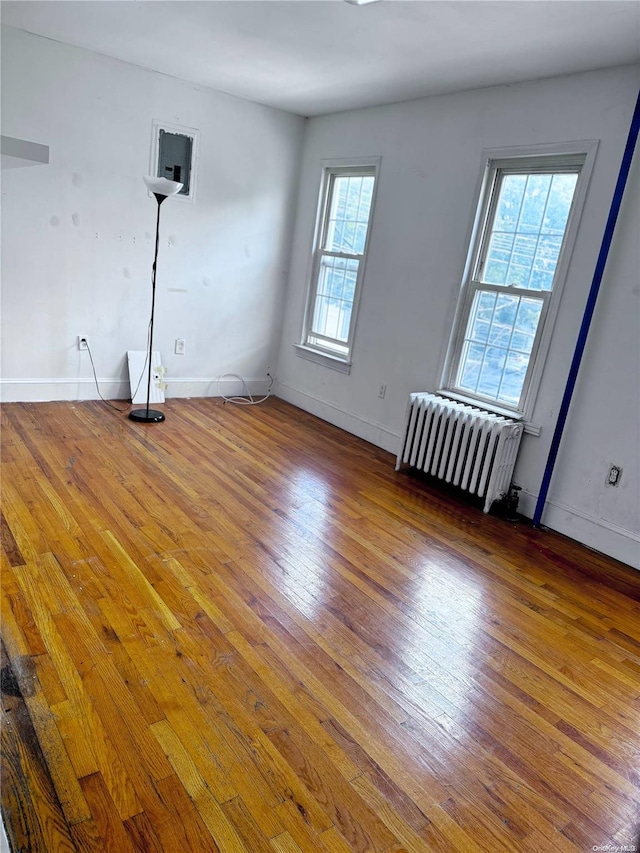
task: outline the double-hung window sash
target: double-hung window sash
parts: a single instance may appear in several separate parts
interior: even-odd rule
[[[370,167],[333,168],[327,172],[322,216],[314,260],[313,273],[307,317],[306,345],[346,360],[350,356],[356,312],[356,305],[368,235],[376,169]]]
[[[485,202],[484,223],[461,314],[452,372],[452,390],[521,411],[526,395],[553,289],[581,164],[575,160],[558,158],[553,162],[532,162],[494,166],[489,192]]]

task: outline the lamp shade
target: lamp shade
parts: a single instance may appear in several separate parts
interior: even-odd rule
[[[148,176],[144,176],[143,179],[146,185],[152,193],[166,197],[172,196],[176,194],[182,189],[183,185],[182,183],[170,180],[162,177]]]

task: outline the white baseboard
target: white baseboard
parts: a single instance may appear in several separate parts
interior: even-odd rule
[[[640,570],[640,537],[637,533],[583,512],[552,498],[547,503],[543,519],[543,525],[635,568]],[[277,396],[379,447],[396,455],[401,436],[381,425],[366,420],[352,413],[342,411],[335,405],[279,381],[276,386]],[[519,511],[528,518],[533,517],[537,496],[523,490],[520,494],[521,498]]]
[[[70,379],[0,379],[0,402],[37,402],[91,400],[99,399],[94,378]],[[243,383],[240,379],[230,378],[182,378],[165,377],[166,386],[165,397],[170,398],[231,396],[249,393],[255,396],[263,396],[268,391],[270,379],[248,379]],[[130,386],[127,380],[102,378],[98,380],[101,394],[106,400],[116,399],[123,400],[129,398]]]
[[[401,435],[393,432],[384,426],[351,413],[343,411],[333,404],[295,388],[279,380],[276,384],[276,393],[278,397],[316,416],[393,454],[397,454]]]
[[[640,571],[640,535],[634,531],[630,530],[566,504],[560,500],[552,498],[547,500],[542,518],[542,525],[547,527],[602,553],[606,554]],[[520,493],[519,512],[529,518],[533,517],[538,496],[523,489]]]
[[[99,399],[94,379],[6,379],[0,380],[0,401],[5,402],[34,402],[67,401]],[[100,379],[100,392],[105,399],[126,399],[129,394],[129,382],[125,380]]]
[[[221,379],[213,378],[208,379],[192,378],[177,378],[165,377],[166,386],[166,396],[176,398],[194,397],[245,396],[249,394],[255,397],[260,397],[265,395],[269,389],[270,380],[266,378],[239,379],[226,377]]]

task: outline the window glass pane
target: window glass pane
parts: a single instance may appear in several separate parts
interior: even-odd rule
[[[516,315],[518,308],[519,298],[500,294],[498,297],[488,336],[488,343],[490,344],[508,347],[510,343]]]
[[[574,173],[544,174],[533,173],[526,175],[503,174],[480,280],[488,283],[534,290],[551,290],[578,176]]]
[[[496,292],[479,292],[477,308],[469,337],[471,340],[483,343],[487,342],[488,338],[496,302],[497,296]]]
[[[485,349],[484,346],[466,341],[463,350],[463,354],[460,386],[465,389],[470,390],[476,390]]]
[[[520,398],[529,363],[529,359],[521,353],[511,351],[507,355],[502,379],[497,399],[506,404],[514,406],[519,403]]]
[[[509,175],[504,177],[500,191],[500,196],[496,211],[494,226],[497,232],[515,233],[520,216],[527,180],[527,175]]]
[[[311,333],[344,342],[348,341],[349,330],[359,264],[359,260],[323,256],[321,260],[317,291],[311,327]]]
[[[565,230],[577,181],[577,174],[571,173],[569,174],[557,174],[553,176],[550,195],[546,210],[542,229],[544,233],[562,236]]]
[[[524,352],[530,352],[533,344],[533,340],[536,333],[542,307],[542,302],[534,298],[521,298],[514,330],[514,339],[512,340],[511,347],[515,349],[520,349]],[[522,341],[522,346],[515,339],[518,334],[518,341]]]
[[[552,179],[552,175],[541,175],[533,174],[528,176],[523,197],[518,228],[520,232],[525,232],[536,234],[540,232],[549,194]]]
[[[492,235],[482,280],[488,283],[499,285],[505,284],[515,237],[513,233],[495,231]]]
[[[477,387],[477,393],[493,399],[498,399],[498,393],[507,354],[506,349],[499,347],[486,347]]]
[[[328,222],[323,247],[329,251],[356,254],[362,254],[364,250],[373,194],[374,176],[333,176]]]
[[[533,346],[534,336],[520,331],[514,331],[512,339],[512,348],[521,352],[524,354],[530,354]]]
[[[562,243],[562,237],[555,235],[547,235],[541,234],[538,243],[534,260],[533,262],[530,287],[545,290],[550,290],[552,286],[553,277],[559,256]]]
[[[525,234],[517,234],[515,238],[510,261],[507,271],[505,283],[510,286],[515,286],[523,288],[527,287],[531,273],[536,250],[537,242],[535,235]]]
[[[456,384],[457,388],[512,406],[518,404],[521,396],[543,304],[540,298],[526,298],[510,294],[478,290],[475,294],[464,339]]]

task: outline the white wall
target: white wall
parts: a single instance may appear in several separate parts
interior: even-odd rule
[[[216,378],[227,371],[243,374],[257,390],[275,363],[284,311],[278,369],[279,395],[395,453],[408,392],[437,387],[466,252],[483,148],[599,138],[601,144],[533,420],[543,428],[540,437],[525,436],[515,478],[524,487],[521,509],[532,514],[575,340],[598,252],[639,83],[638,69],[630,67],[434,98],[311,119],[303,119],[31,35],[7,29],[2,36],[2,133],[50,146],[50,164],[2,172],[2,399],[73,399],[96,397],[87,355],[76,351],[77,334],[89,336],[104,395],[127,395],[126,349],[145,349],[156,207],[140,180],[148,170],[152,119],[199,128],[200,146],[195,205],[174,198],[163,205],[155,343],[168,370],[168,395],[216,393]],[[639,358],[640,322],[638,156],[627,193],[543,522],[628,563],[640,565]],[[344,375],[296,357],[292,344],[299,339],[322,158],[383,155],[351,375]],[[304,148],[286,301],[284,295],[303,132]],[[625,470],[618,489],[603,485],[610,462]],[[173,355],[174,338],[186,338],[187,355]],[[386,399],[376,397],[380,383],[387,383]]]
[[[408,393],[437,388],[467,250],[483,149],[593,139],[600,140],[596,163],[533,418],[542,428],[541,436],[525,436],[514,479],[524,488],[521,510],[532,515],[624,148],[640,80],[637,66],[476,91],[315,118],[307,124],[285,319],[278,371],[278,395],[394,453],[397,449]],[[626,199],[550,493],[544,523],[631,564],[640,565],[640,549],[638,340],[640,333],[637,238],[640,220],[637,196]],[[383,157],[350,376],[297,357],[292,344],[299,342],[322,159],[373,155]],[[620,464],[625,471],[619,488],[604,487],[609,463]],[[377,398],[381,382],[387,385],[386,398]]]
[[[129,395],[126,350],[146,348],[156,203],[143,186],[142,174],[148,174],[153,119],[200,129],[195,203],[173,198],[162,205],[154,349],[159,349],[168,372],[168,395],[217,393],[215,379],[225,372],[236,372],[265,387],[267,367],[274,367],[279,336],[304,119],[8,28],[2,40],[2,134],[49,145],[50,165],[2,171],[3,258],[2,399],[72,399],[96,397],[88,355],[77,351],[77,335],[89,337],[103,395]],[[186,338],[186,355],[174,356],[174,338]]]

